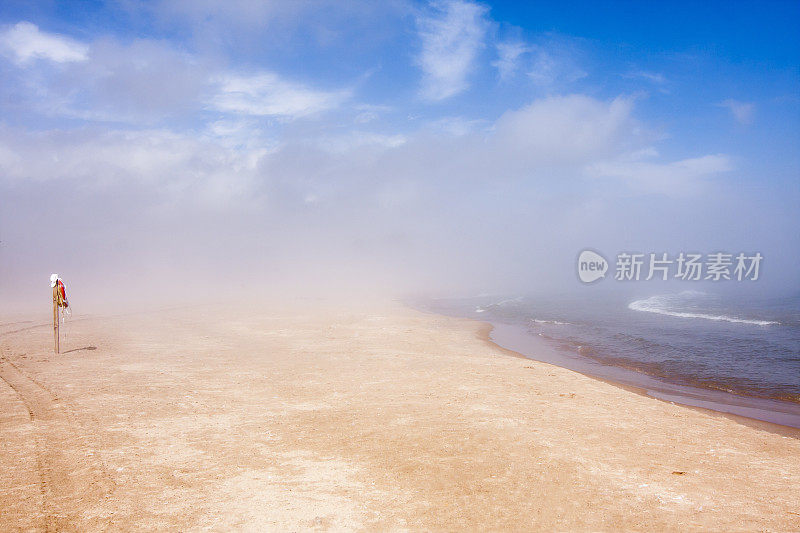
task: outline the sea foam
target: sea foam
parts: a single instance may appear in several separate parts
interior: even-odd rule
[[[658,295],[643,299],[634,301],[628,304],[628,308],[635,311],[646,312],[681,318],[691,318],[747,324],[763,326],[772,325],[779,325],[780,322],[764,320],[746,319],[719,314],[713,314],[694,312],[679,311],[671,308],[671,305],[676,298],[675,296],[665,295]],[[701,293],[694,293],[690,295],[703,294]]]

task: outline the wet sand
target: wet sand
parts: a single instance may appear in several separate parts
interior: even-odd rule
[[[78,317],[66,326],[61,355],[54,355],[48,316],[0,320],[0,454],[0,530],[298,530],[303,529],[468,530],[800,530],[800,440],[797,433],[766,424],[754,428],[726,417],[661,401],[558,367],[514,356],[487,341],[484,323],[426,314],[396,306],[275,305],[266,309],[228,308],[181,309],[111,317]]]
[[[532,335],[527,327],[496,322],[492,322],[488,338],[499,345],[529,358],[572,370],[585,375],[613,383],[652,397],[681,404],[714,411],[734,417],[741,422],[758,426],[760,421],[767,422],[800,430],[800,403],[739,395],[730,392],[670,382],[629,368],[607,364],[559,347],[540,336]]]

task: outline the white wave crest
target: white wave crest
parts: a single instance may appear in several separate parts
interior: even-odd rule
[[[653,296],[648,298],[631,302],[627,307],[632,310],[652,313],[681,318],[694,318],[718,321],[722,321],[763,326],[772,325],[779,325],[780,322],[764,320],[745,319],[723,315],[715,315],[703,313],[675,311],[668,308],[671,300],[670,296]]]
[[[539,324],[560,325],[569,325],[572,323],[553,320],[548,320],[532,319],[532,323]]]
[[[480,306],[476,307],[475,312],[477,313],[481,313],[493,308],[501,307],[507,304],[512,303],[518,303],[523,301],[524,297],[520,296],[521,297],[511,298],[505,299],[494,303],[488,304],[484,306]]]

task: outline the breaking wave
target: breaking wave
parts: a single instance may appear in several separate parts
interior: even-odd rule
[[[559,325],[572,325],[570,324],[572,323],[555,320],[550,320],[532,319],[531,322],[535,324]]]
[[[476,313],[482,313],[488,310],[505,306],[506,304],[510,304],[521,303],[524,298],[522,297],[515,297],[502,300],[497,302],[482,306],[478,306],[474,309]]]
[[[694,296],[703,294],[692,291],[686,291],[677,295],[658,295],[643,299],[634,301],[627,305],[630,310],[652,313],[680,318],[699,319],[756,325],[762,326],[773,325],[779,325],[780,322],[765,320],[747,319],[730,316],[722,314],[713,314],[698,312],[681,311],[675,309],[675,305],[681,296]]]

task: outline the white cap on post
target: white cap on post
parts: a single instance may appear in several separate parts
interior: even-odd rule
[[[56,274],[52,274],[50,278],[50,282],[51,287],[55,287],[56,284],[58,279],[58,275]]]

